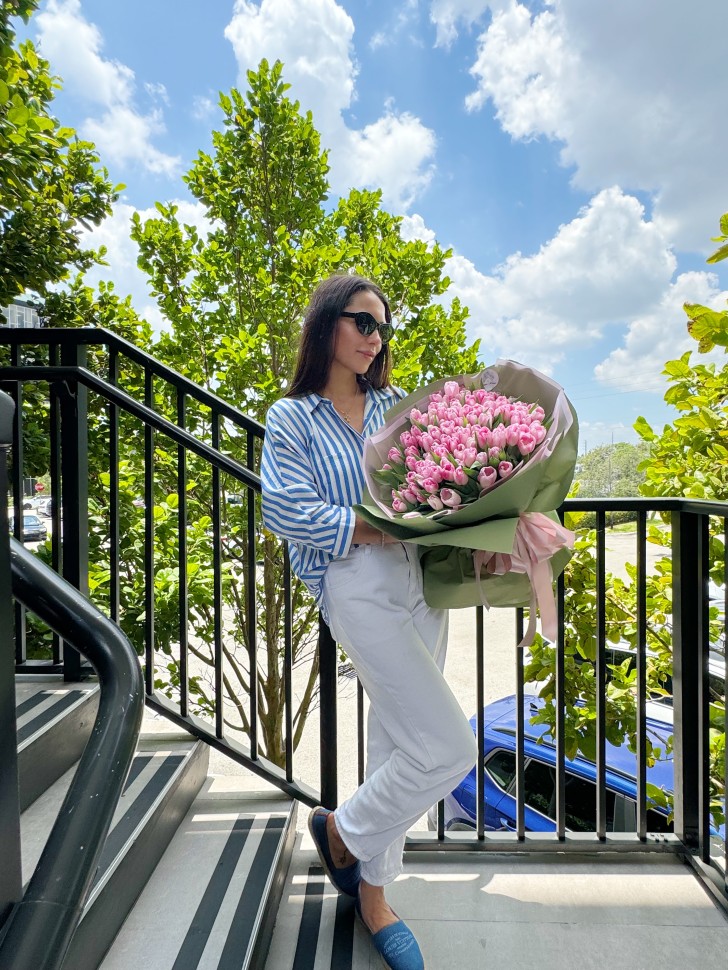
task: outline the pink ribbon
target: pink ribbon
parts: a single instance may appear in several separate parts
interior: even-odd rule
[[[495,576],[511,572],[527,575],[531,588],[528,628],[518,647],[526,647],[532,644],[536,631],[536,611],[537,605],[541,616],[543,637],[553,642],[557,636],[557,623],[556,604],[552,586],[553,578],[550,559],[561,548],[573,548],[575,537],[574,533],[541,513],[523,513],[520,517],[515,533],[512,552],[508,554],[479,550],[474,551],[475,575],[483,604],[489,608],[481,580],[482,569]]]

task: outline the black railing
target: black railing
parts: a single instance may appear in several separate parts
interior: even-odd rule
[[[57,970],[81,916],[96,871],[98,862],[135,751],[143,710],[143,686],[138,660],[130,643],[115,624],[96,610],[87,599],[17,542],[11,539],[12,586],[14,597],[37,615],[91,663],[99,679],[100,693],[99,706],[92,732],[39,861],[21,901],[10,914],[0,940],[0,965],[11,970]]]
[[[83,444],[91,402],[104,402],[108,419],[92,428],[92,437],[103,437],[109,486],[108,555],[111,566],[109,616],[124,620],[122,578],[112,575],[120,554],[120,466],[128,439],[118,437],[122,418],[135,420],[143,441],[144,481],[144,625],[142,641],[148,705],[307,804],[338,802],[336,696],[338,653],[327,628],[321,624],[316,662],[320,663],[320,791],[296,777],[292,699],[294,626],[300,615],[293,602],[293,582],[285,555],[281,577],[283,612],[280,646],[283,675],[280,689],[285,701],[282,763],[275,764],[261,752],[256,624],[261,605],[255,577],[260,575],[261,540],[257,501],[260,486],[257,474],[262,427],[135,348],[105,331],[0,331],[0,341],[11,344],[11,365],[0,368],[0,378],[20,401],[23,385],[48,384],[51,416],[51,465],[56,519],[52,543],[54,564],[83,583],[80,536],[86,523],[85,490],[73,491],[80,478],[89,479]],[[710,827],[707,582],[709,522],[724,536],[728,504],[680,499],[570,499],[561,512],[595,512],[594,548],[596,580],[589,596],[594,601],[596,705],[596,801],[593,831],[573,833],[567,824],[565,718],[565,611],[568,592],[558,583],[559,636],[554,653],[555,769],[554,832],[528,832],[525,819],[524,657],[515,647],[522,634],[523,615],[515,614],[514,647],[516,678],[516,816],[512,831],[487,831],[484,818],[485,768],[483,762],[484,628],[482,609],[478,609],[475,643],[477,733],[480,746],[474,831],[444,832],[443,808],[439,808],[437,832],[408,840],[408,848],[501,851],[663,851],[683,853],[725,900],[725,842],[717,854]],[[607,517],[617,511],[629,511],[636,517],[636,602],[637,787],[635,832],[608,832],[605,777],[607,647],[605,541]],[[647,516],[656,513],[669,517],[672,536],[672,630],[674,717],[674,832],[657,836],[650,832],[646,778],[647,628],[650,612],[646,597]],[[191,659],[196,657],[188,620],[186,539],[190,513],[186,503],[188,466],[194,455],[211,471],[211,568],[213,576],[212,687],[210,702],[202,711],[199,696],[190,694]],[[177,448],[176,506],[179,559],[176,653],[178,687],[164,696],[155,680],[159,611],[155,602],[155,435],[162,435]],[[240,484],[245,512],[241,526],[249,673],[244,742],[231,736],[226,709],[226,665],[241,660],[226,653],[227,624],[223,591],[223,528],[226,524],[223,475]],[[358,775],[363,778],[363,703],[359,689]],[[23,619],[18,615],[19,669],[28,670]],[[16,528],[23,468],[14,467]],[[123,371],[136,366],[134,393],[123,389]],[[47,360],[38,361],[38,342],[48,347]],[[35,361],[19,349],[25,345],[35,349]],[[64,657],[60,650],[48,662],[58,665]],[[229,456],[229,451],[242,452],[242,461]],[[22,440],[22,427],[18,423],[15,440]],[[68,504],[79,507],[66,519]],[[93,370],[84,355],[94,357]]]

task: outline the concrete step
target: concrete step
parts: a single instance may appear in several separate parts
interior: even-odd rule
[[[60,679],[42,682],[19,678],[16,682],[16,713],[18,745],[19,798],[21,811],[25,810],[79,760],[91,732],[98,707],[99,689],[96,683],[88,681],[76,684],[65,683]]]
[[[99,862],[99,867],[79,925],[68,952],[64,966],[70,970],[95,970],[98,966],[175,833],[206,777],[208,760],[208,747],[185,734],[172,736],[157,736],[141,738]],[[24,883],[30,879],[74,773],[75,766],[35,800],[21,816],[21,837]]]
[[[101,970],[123,970],[142,966],[147,970],[258,970],[264,966],[293,847],[296,827],[296,803],[275,791],[240,791],[234,777],[221,780],[208,778],[101,965]],[[69,970],[77,965],[65,961]]]

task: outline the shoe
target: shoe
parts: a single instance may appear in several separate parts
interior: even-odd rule
[[[424,960],[419,946],[415,937],[407,925],[401,920],[385,927],[372,934],[362,916],[360,900],[357,895],[355,911],[363,926],[371,935],[371,942],[387,968],[391,970],[425,970]]]
[[[340,892],[353,897],[358,897],[358,890],[361,877],[359,860],[343,869],[335,867],[329,850],[326,820],[331,811],[317,805],[311,812],[308,819],[308,828],[318,853],[321,864],[327,876],[336,889]]]

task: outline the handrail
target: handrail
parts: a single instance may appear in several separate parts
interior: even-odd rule
[[[264,426],[223,399],[199,385],[113,332],[101,327],[86,327],[82,328],[0,328],[0,345],[17,346],[28,344],[56,344],[60,346],[94,345],[98,344],[122,353],[130,360],[142,366],[153,374],[167,381],[202,404],[216,410],[220,415],[230,419],[242,427],[262,437],[264,433]]]
[[[204,459],[221,471],[231,475],[248,486],[260,490],[260,477],[228,456],[205,443],[129,395],[83,367],[65,366],[52,367],[40,366],[0,367],[0,382],[15,379],[31,381],[78,381],[104,398],[112,404],[120,406],[128,413],[169,437],[175,443]]]
[[[100,701],[92,733],[40,859],[23,898],[10,915],[0,945],[0,966],[5,970],[58,970],[81,915],[132,759],[140,729],[143,707],[143,681],[137,656],[123,632],[71,586],[15,540],[11,538],[11,567],[14,596],[93,664],[100,683]]]

